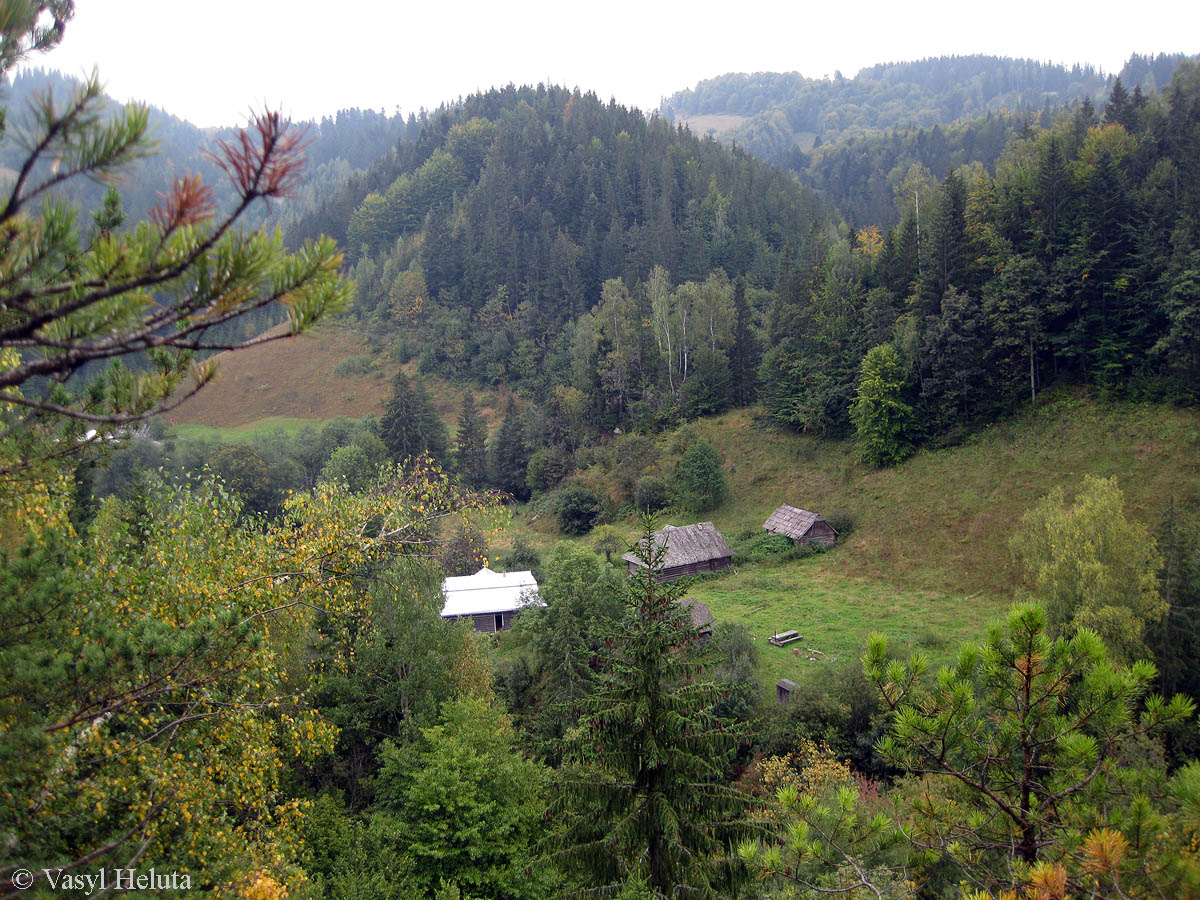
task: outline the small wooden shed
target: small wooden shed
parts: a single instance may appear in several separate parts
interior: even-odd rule
[[[781,679],[776,682],[777,694],[777,701],[780,703],[786,703],[790,701],[791,695],[797,688],[797,684],[789,679]]]
[[[657,546],[666,548],[659,580],[667,581],[686,576],[727,569],[731,566],[732,551],[721,534],[710,521],[686,526],[667,525],[653,534]],[[643,564],[632,551],[623,555],[630,575],[634,574]]]
[[[688,611],[692,624],[696,629],[702,642],[707,642],[714,630],[715,618],[707,605],[691,597],[685,597],[678,603]]]
[[[800,545],[819,543],[829,548],[835,544],[838,533],[826,520],[816,513],[785,504],[778,507],[764,523],[763,528],[770,533],[785,536]]]

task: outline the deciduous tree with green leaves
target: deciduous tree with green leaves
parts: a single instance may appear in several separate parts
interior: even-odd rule
[[[482,699],[466,698],[444,704],[440,724],[423,730],[420,741],[406,749],[385,745],[378,782],[380,806],[396,817],[405,852],[413,858],[413,877],[428,897],[443,896],[447,885],[454,885],[464,897],[487,897],[502,900],[535,900],[548,895],[554,877],[550,866],[534,858],[533,845],[542,824],[546,781],[545,768],[521,756],[508,717]]]
[[[707,440],[698,440],[691,444],[684,452],[677,464],[673,477],[672,492],[676,503],[687,510],[698,513],[714,509],[724,498],[727,490],[720,454]]]
[[[1051,631],[1068,635],[1078,628],[1088,627],[1100,635],[1115,658],[1123,662],[1150,656],[1144,638],[1147,627],[1160,620],[1167,608],[1160,595],[1158,574],[1163,564],[1149,528],[1125,516],[1123,495],[1115,480],[1087,476],[1070,504],[1059,487],[1023,516],[1010,544],[1022,562],[1032,599],[1044,605]]]
[[[904,402],[902,394],[905,382],[902,363],[892,345],[879,345],[869,351],[861,362],[857,393],[850,407],[850,416],[855,428],[857,449],[860,459],[869,465],[880,467],[895,465],[910,456],[913,450],[913,436],[916,424],[912,408]]]

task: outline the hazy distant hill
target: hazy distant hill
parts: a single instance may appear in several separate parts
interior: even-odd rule
[[[1071,104],[1087,98],[1102,104],[1113,77],[1090,66],[1064,66],[1030,60],[979,56],[929,58],[914,62],[880,64],[862,70],[850,80],[837,73],[831,78],[807,78],[798,73],[733,73],[706,80],[663,101],[660,112],[671,121],[690,121],[709,116],[733,117],[723,127],[702,129],[736,142],[761,158],[784,165],[794,162],[794,151],[856,135],[889,129],[939,125],[1001,111],[1034,110]],[[1121,73],[1127,89],[1140,83],[1146,91],[1165,85],[1183,54],[1161,55],[1154,57],[1133,56]]]
[[[1031,123],[1048,127],[1053,111],[1087,101],[1102,108],[1115,78],[1087,65],[1068,67],[1029,60],[970,55],[877,65],[862,70],[853,78],[809,79],[797,73],[726,74],[680,92],[662,102],[662,114],[672,121],[687,123],[693,130],[744,147],[754,155],[797,172],[805,183],[826,191],[833,204],[855,224],[889,224],[897,221],[892,202],[893,189],[913,162],[920,163],[940,178],[954,167],[977,161],[991,168],[1009,139]],[[1147,95],[1166,85],[1184,54],[1133,55],[1118,76],[1128,91],[1140,86]]]
[[[415,117],[390,116],[369,110],[348,109],[316,122],[297,123],[309,136],[305,180],[297,196],[288,201],[252,209],[242,224],[252,227],[287,223],[338,187],[356,170],[363,168],[405,135],[415,137],[421,128]],[[195,171],[214,188],[219,206],[233,201],[233,194],[224,175],[206,156],[217,140],[232,137],[233,129],[202,129],[159,108],[152,108],[150,115],[157,153],[131,166],[119,186],[129,221],[141,220],[177,175]],[[0,166],[11,170],[23,160],[23,151],[17,139],[28,118],[29,103],[37,96],[51,95],[60,108],[79,86],[79,80],[55,71],[29,68],[18,73],[12,83],[0,85],[0,105],[6,107],[9,139],[0,144]],[[67,183],[66,197],[86,211],[97,206],[104,194],[104,185],[78,178]],[[120,107],[115,101],[110,101],[113,110]]]

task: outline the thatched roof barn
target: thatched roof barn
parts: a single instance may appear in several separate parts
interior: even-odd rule
[[[785,504],[778,507],[765,522],[763,527],[767,532],[784,536],[801,545],[819,543],[830,548],[835,544],[838,532],[823,518],[812,512]]]
[[[692,597],[686,597],[678,601],[680,605],[688,611],[692,624],[696,629],[702,641],[706,641],[712,634],[714,630],[715,618],[708,606]]]
[[[667,525],[653,534],[657,546],[666,548],[659,580],[666,581],[686,576],[730,568],[732,552],[724,538],[710,521],[686,526]],[[631,575],[643,564],[632,551],[623,555]]]

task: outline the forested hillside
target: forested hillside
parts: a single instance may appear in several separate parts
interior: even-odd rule
[[[1162,93],[1127,92],[1119,81],[1100,112],[1086,99],[1077,110],[1047,117],[1047,127],[994,115],[991,128],[953,131],[987,146],[996,166],[960,165],[939,179],[917,163],[907,167],[895,190],[902,222],[892,229],[846,228],[813,195],[746,155],[585,95],[545,88],[490,92],[439,115],[416,143],[403,143],[373,166],[368,176],[376,185],[340,223],[333,215],[356,184],[324,212],[323,227],[344,231],[359,291],[353,314],[361,327],[390,337],[400,361],[417,360],[421,372],[508,386],[535,400],[550,423],[538,428],[534,447],[621,426],[655,426],[761,399],[777,421],[814,434],[848,435],[869,367],[885,365],[890,389],[908,412],[893,436],[898,448],[953,439],[961,430],[994,419],[1054,381],[1090,384],[1115,395],[1192,399],[1197,391],[1197,143],[1200,138],[1200,78],[1188,61]],[[946,166],[964,162],[941,150]]]
[[[1200,241],[1197,184],[1200,161],[1200,68],[1190,62],[1180,66],[1166,91],[1151,98],[1116,86],[1100,117],[1086,101],[1073,113],[1059,115],[1049,129],[1028,128],[1009,141],[992,174],[978,165],[951,172],[940,182],[918,164],[909,168],[897,194],[903,221],[884,235],[868,227],[820,252],[815,243],[784,266],[767,336],[768,350],[762,371],[766,401],[776,418],[808,431],[836,434],[850,429],[857,403],[859,435],[877,399],[864,397],[864,385],[888,383],[887,395],[903,404],[891,421],[900,445],[993,417],[1053,379],[1088,383],[1114,394],[1195,399],[1200,374],[1196,322]],[[868,346],[887,343],[887,347],[863,356]]]
[[[402,359],[417,356],[422,371],[508,384],[547,401],[558,391],[587,413],[589,427],[672,414],[693,371],[726,376],[729,358],[753,369],[753,354],[731,354],[734,343],[750,339],[754,303],[764,304],[785,247],[832,228],[831,215],[808,190],[750,156],[675,129],[663,120],[561,88],[492,90],[437,116],[415,144],[402,144],[297,230],[343,234],[359,291],[354,314],[362,325],[395,336]],[[723,386],[715,405],[724,405],[730,386]],[[698,397],[696,413],[712,403]]]
[[[820,188],[853,225],[892,225],[898,218],[891,203],[894,190],[912,162],[921,163],[940,179],[956,166],[978,161],[990,169],[1010,136],[1033,125],[1048,126],[1055,112],[1088,100],[1098,107],[1104,104],[1115,78],[1088,66],[1067,67],[1025,59],[967,56],[875,65],[851,78],[806,78],[797,73],[730,74],[702,82],[663,101],[662,112],[669,120],[695,122],[698,130],[709,131],[763,159],[795,171],[804,183]],[[1145,94],[1164,89],[1183,54],[1133,55],[1117,76],[1127,90]]]

